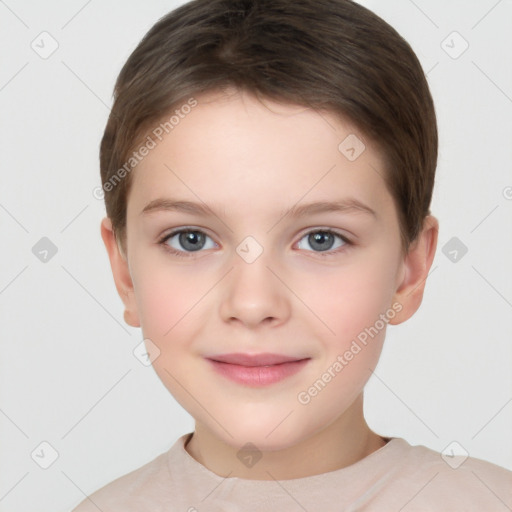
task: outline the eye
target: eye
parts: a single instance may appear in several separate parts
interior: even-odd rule
[[[325,254],[320,254],[323,256],[331,255],[340,251],[334,251],[332,250],[342,248],[347,245],[351,245],[351,242],[344,236],[331,230],[325,229],[318,229],[308,233],[299,241],[299,249],[302,249],[306,248],[300,245],[304,239],[313,249],[313,252],[329,252]],[[340,240],[337,245],[335,245],[336,241],[336,238]]]
[[[166,250],[172,254],[181,257],[186,257],[195,252],[201,252],[202,249],[209,249],[217,247],[217,244],[207,235],[199,229],[187,228],[176,230],[164,236],[158,243]],[[317,229],[308,233],[299,240],[298,249],[308,249],[302,245],[304,240],[312,247],[313,251],[308,251],[318,253],[322,256],[330,256],[339,252],[345,247],[352,244],[346,237],[330,229]],[[336,239],[338,239],[338,243],[336,245]]]
[[[205,249],[215,248],[216,245],[210,237],[200,230],[192,229],[181,229],[172,232],[164,236],[159,242],[165,249],[178,256],[184,256],[188,253],[201,251],[201,249]],[[206,242],[210,240],[210,245]]]

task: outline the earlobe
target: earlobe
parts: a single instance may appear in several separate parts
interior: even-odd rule
[[[437,244],[439,226],[436,218],[430,215],[424,219],[423,229],[411,246],[403,262],[403,271],[394,296],[393,303],[397,302],[401,304],[402,310],[388,323],[393,324],[399,324],[410,318],[418,309],[421,304],[428,274],[434,258]]]
[[[101,235],[107,251],[110,262],[116,288],[125,306],[124,319],[127,324],[133,327],[140,327],[140,322],[138,317],[133,284],[129,269],[127,257],[121,251],[115,236],[110,218],[106,217],[101,221]]]

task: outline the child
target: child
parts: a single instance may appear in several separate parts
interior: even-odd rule
[[[512,472],[475,458],[447,460],[424,446],[410,446],[403,438],[384,438],[371,430],[363,417],[363,389],[379,359],[387,325],[405,322],[419,307],[437,243],[438,223],[429,211],[437,158],[437,132],[434,106],[421,66],[409,45],[387,23],[365,8],[348,0],[193,0],[165,16],[148,32],[122,69],[115,86],[115,100],[101,145],[101,173],[107,212],[101,226],[117,289],[125,305],[125,322],[142,329],[148,356],[163,383],[195,420],[195,431],[181,436],[166,453],[90,495],[74,511],[291,511],[342,510],[346,511],[503,510],[512,507]]]

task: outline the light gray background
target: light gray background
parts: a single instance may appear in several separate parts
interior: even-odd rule
[[[174,401],[151,368],[143,366],[131,352],[142,340],[141,332],[124,324],[122,303],[117,294],[99,228],[105,206],[91,194],[99,184],[98,148],[109,110],[114,81],[123,63],[149,28],[160,17],[182,2],[104,0],[36,1],[0,0],[0,37],[2,57],[0,70],[1,146],[0,224],[1,228],[0,303],[1,347],[0,372],[0,512],[68,511],[94,490],[147,462],[170,447],[179,436],[194,429],[192,418]],[[512,319],[512,225],[512,60],[512,1],[368,0],[360,2],[387,20],[411,43],[428,75],[439,118],[440,154],[433,210],[441,224],[439,246],[420,311],[405,325],[390,328],[380,364],[366,389],[366,413],[370,426],[380,434],[403,437],[412,444],[422,444],[442,452],[454,440],[471,455],[512,469]],[[59,251],[44,263],[31,250],[42,237],[48,237]],[[467,246],[468,252],[453,263],[441,249],[454,236]],[[47,31],[60,45],[46,60],[30,47],[49,50],[51,42],[42,32]],[[53,450],[41,442],[48,442],[59,456],[47,470],[41,468]],[[458,57],[464,41],[452,31],[457,31],[470,47]]]

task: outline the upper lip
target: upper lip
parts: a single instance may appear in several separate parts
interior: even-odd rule
[[[280,364],[288,362],[302,360],[308,358],[300,357],[296,357],[270,353],[253,354],[235,353],[228,354],[224,354],[212,356],[209,356],[208,359],[229,364],[232,364],[246,366],[266,366]]]

